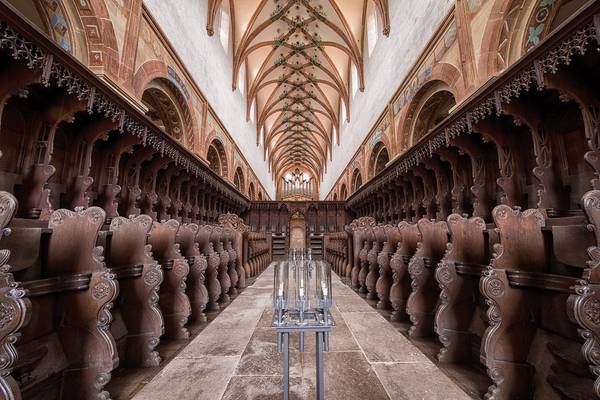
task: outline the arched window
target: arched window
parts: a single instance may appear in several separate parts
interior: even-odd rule
[[[456,100],[447,85],[441,81],[432,81],[422,88],[413,99],[409,109],[404,131],[408,133],[405,140],[405,145],[412,145],[416,143],[447,117],[452,109],[456,104]]]
[[[229,11],[222,6],[220,16],[219,36],[222,46],[227,54],[228,53],[229,47],[230,20]]]
[[[358,80],[358,73],[355,65],[353,64],[352,63],[351,70],[351,88],[352,96],[355,96],[358,90],[359,83]]]
[[[337,201],[338,199],[337,193],[334,193],[333,196],[333,201]]]
[[[369,163],[369,179],[376,175],[384,169],[386,165],[389,161],[389,155],[387,149],[383,143],[384,142],[378,142],[374,147],[372,151]]]
[[[214,139],[209,146],[207,153],[207,159],[210,167],[213,171],[219,175],[224,177],[228,176],[228,169],[226,156],[224,148],[222,144],[218,139]]]
[[[258,195],[258,200],[261,201],[263,200],[262,191],[259,190]]]
[[[253,182],[252,181],[249,185],[248,196],[250,199],[251,200],[255,200],[256,196],[255,187]]]
[[[369,2],[368,10],[367,29],[367,35],[368,55],[371,56],[377,42],[379,33],[378,21],[377,12],[375,5],[371,2]]]
[[[245,92],[246,78],[246,63],[244,62],[241,67],[238,75],[238,79],[237,86],[239,90],[242,95],[243,96]]]
[[[255,120],[256,106],[256,102],[257,101],[253,100],[251,105],[250,112],[250,120],[253,124]]]
[[[244,190],[244,177],[242,169],[239,166],[236,170],[234,177],[234,186],[239,190],[237,191],[243,192]]]
[[[360,172],[358,168],[354,170],[352,177],[352,191],[353,193],[357,191],[362,185],[362,177]]]
[[[342,184],[340,192],[340,197],[339,195],[340,200],[346,200],[347,196],[348,198],[347,188],[345,184]]]
[[[147,86],[142,95],[142,102],[148,108],[146,115],[158,126],[175,139],[181,141],[185,138],[186,142],[192,143],[193,139],[192,119],[183,94],[168,80],[162,78],[158,78],[151,81]]]

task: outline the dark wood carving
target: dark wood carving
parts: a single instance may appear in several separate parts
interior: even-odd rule
[[[148,240],[152,247],[153,256],[162,267],[164,278],[159,291],[159,304],[163,315],[165,326],[165,337],[172,339],[186,339],[190,336],[185,326],[191,313],[190,301],[186,293],[186,280],[190,270],[188,263],[180,253],[179,246],[176,242],[176,236],[180,226],[178,221],[172,219],[164,222],[154,222]]]
[[[365,278],[365,285],[368,291],[367,298],[371,300],[378,300],[376,285],[379,275],[379,267],[377,262],[377,258],[381,250],[383,243],[385,240],[385,232],[383,226],[380,225],[373,228],[369,234],[368,238],[371,242],[371,246],[367,253],[368,272]]]
[[[583,273],[582,279],[578,281],[575,287],[575,293],[568,297],[567,310],[570,319],[579,326],[579,334],[584,341],[581,351],[595,379],[593,387],[595,396],[600,397],[600,267],[600,190],[593,190],[586,193],[583,197],[583,207],[590,223],[588,227],[594,234],[596,243],[588,248],[589,261],[587,261],[587,267]]]
[[[206,257],[199,251],[199,243],[196,241],[198,236],[199,226],[195,224],[182,224],[177,234],[177,241],[181,253],[186,259],[190,268],[190,271],[186,280],[186,293],[189,299],[191,307],[191,314],[189,319],[191,323],[206,322],[206,317],[204,311],[208,302],[208,292],[205,283],[205,275],[208,263]]]
[[[411,282],[408,270],[410,260],[416,251],[419,238],[419,233],[417,224],[411,224],[405,221],[398,223],[398,228],[400,236],[400,242],[398,242],[397,249],[390,261],[390,266],[393,273],[393,282],[390,291],[390,300],[394,310],[391,316],[392,320],[400,320],[407,317],[406,310],[406,305],[411,289]]]
[[[212,228],[206,224],[199,227],[197,238],[200,250],[207,257],[206,282],[208,297],[207,310],[212,311],[220,310],[220,308],[217,302],[221,292],[221,287],[218,278],[218,268],[220,264],[220,257],[214,250],[213,242],[210,241],[210,237]]]
[[[383,309],[391,308],[390,295],[390,291],[393,280],[390,262],[392,255],[392,250],[396,248],[400,239],[400,232],[397,226],[387,224],[383,228],[385,239],[381,251],[378,256],[377,261],[379,268],[379,278],[376,285],[378,297],[379,299],[378,308]]]
[[[225,250],[224,243],[224,232],[222,227],[212,226],[210,238],[212,242],[216,253],[220,256],[220,261],[218,269],[218,278],[221,290],[219,301],[222,304],[231,302],[230,301],[229,291],[231,287],[231,281],[228,273],[229,257],[229,253]]]
[[[471,352],[472,334],[469,330],[476,308],[477,303],[472,299],[479,298],[478,283],[483,270],[489,263],[489,254],[484,234],[486,225],[482,218],[476,217],[469,218],[453,214],[448,217],[447,222],[451,237],[451,243],[448,243],[446,253],[435,272],[435,276],[441,290],[440,295],[440,303],[435,316],[435,330],[443,346],[438,355],[439,360],[445,362],[468,362],[472,357]]]
[[[132,367],[151,367],[158,366],[160,362],[160,356],[155,349],[164,331],[164,325],[161,311],[158,305],[158,291],[163,279],[163,273],[160,266],[152,257],[151,246],[147,244],[147,238],[152,226],[152,219],[144,214],[130,219],[121,217],[113,218],[110,225],[110,250],[105,261],[119,280],[120,292],[114,312],[115,320],[120,322],[111,326],[111,332],[117,341],[119,352],[120,365]],[[124,333],[120,328],[124,326]]]
[[[19,282],[15,281],[13,274],[10,272],[11,268],[8,263],[10,259],[10,250],[3,248],[0,252],[0,358],[2,362],[0,366],[0,397],[7,399],[21,399],[21,392],[12,374],[13,369],[18,359],[19,355],[15,346],[20,336],[20,329],[29,322],[31,315],[31,303],[27,296],[26,291]],[[10,234],[11,229],[7,228],[17,211],[17,201],[9,192],[0,192],[0,238]]]
[[[412,323],[408,333],[412,337],[424,337],[431,336],[434,332],[434,315],[439,295],[439,288],[435,281],[435,271],[445,251],[448,241],[448,230],[446,222],[442,221],[438,222],[422,218],[417,224],[419,231],[419,241],[417,249],[408,266],[408,270],[411,280],[412,291],[408,299],[406,309]]]
[[[512,287],[509,283],[509,270],[521,270],[531,272],[543,272],[546,265],[546,255],[541,227],[545,226],[545,218],[538,210],[530,209],[522,212],[505,205],[499,205],[492,211],[494,221],[499,231],[500,243],[494,246],[494,253],[490,267],[486,269],[480,283],[480,290],[488,306],[487,316],[488,324],[481,344],[481,358],[494,384],[488,389],[489,399],[495,399],[519,397],[527,398],[532,396],[532,387],[530,383],[535,369],[526,360],[535,331],[530,316],[537,299],[528,291]],[[513,341],[513,337],[519,337],[519,341]]]

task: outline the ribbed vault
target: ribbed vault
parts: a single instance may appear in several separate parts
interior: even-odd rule
[[[298,168],[305,170],[320,178],[326,172],[327,158],[331,158],[333,145],[340,127],[340,107],[346,107],[345,115],[349,115],[351,68],[353,64],[356,69],[359,89],[364,90],[364,67],[363,60],[367,7],[375,7],[385,35],[389,34],[388,0],[209,0],[208,33],[213,35],[215,22],[223,8],[227,10],[232,25],[233,59],[232,87],[236,89],[241,76],[245,76],[246,118],[250,120],[252,112],[256,112],[257,143],[263,140],[270,167],[276,181],[288,171]]]

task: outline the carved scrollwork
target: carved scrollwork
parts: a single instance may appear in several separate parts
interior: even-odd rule
[[[153,269],[145,273],[143,279],[145,284],[149,286],[157,286],[162,280],[162,275],[161,271],[157,269]]]
[[[584,357],[588,362],[590,370],[595,376],[594,391],[596,396],[600,397],[600,287],[597,285],[590,285],[587,281],[582,280],[574,287],[576,294],[569,296],[567,309],[570,319],[579,326],[578,332],[584,341],[581,349]]]
[[[371,217],[361,217],[357,219],[356,219],[351,222],[350,227],[353,231],[359,230],[367,228],[372,228],[376,226],[377,224],[375,218]]]
[[[18,356],[15,345],[19,338],[19,330],[27,324],[30,316],[31,302],[27,297],[27,293],[20,283],[15,281],[13,275],[9,272],[10,267],[7,263],[10,256],[10,250],[0,250],[0,396],[9,399],[16,399],[21,396],[17,385],[11,375],[12,368]],[[17,203],[16,199],[9,193],[0,191],[0,238],[9,234],[8,225],[16,213]]]

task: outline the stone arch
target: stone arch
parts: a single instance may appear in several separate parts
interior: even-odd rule
[[[507,46],[508,42],[504,43],[500,43],[501,38],[504,34],[508,34],[512,27],[511,20],[518,15],[520,6],[522,5],[523,0],[495,0],[491,12],[484,29],[482,41],[480,47],[480,55],[478,67],[480,82],[495,74],[501,69],[498,64],[500,46]]]
[[[235,171],[233,180],[234,184],[235,187],[242,193],[244,192],[245,188],[245,183],[244,174],[242,168],[238,166]]]
[[[345,183],[344,182],[341,186],[340,192],[339,199],[343,201],[347,199],[348,196],[347,187]]]
[[[433,66],[431,75],[427,81],[423,83],[413,96],[408,100],[401,109],[396,127],[396,131],[398,136],[396,142],[399,147],[396,151],[401,152],[405,150],[408,146],[410,141],[408,136],[410,124],[408,122],[414,115],[414,109],[415,105],[426,91],[432,85],[441,83],[445,85],[447,90],[458,100],[464,96],[465,92],[464,83],[460,71],[452,65],[447,63],[439,63]]]
[[[383,170],[390,159],[388,149],[382,141],[378,141],[373,147],[369,161],[368,172],[369,179],[376,175]]]
[[[478,66],[480,83],[506,68],[523,55],[523,43],[530,38],[530,27],[534,28],[533,33],[541,39],[551,31],[557,25],[552,21],[563,20],[584,4],[586,0],[559,0],[552,2],[546,2],[538,0],[528,2],[524,0],[495,0],[484,31],[480,47],[480,56]],[[539,32],[535,31],[536,26],[531,26],[532,18],[538,24],[545,24]],[[565,10],[564,6],[570,7],[566,12],[560,13],[560,9]],[[540,19],[539,15],[540,11],[544,17]],[[551,19],[550,24],[544,19]]]
[[[258,196],[257,196],[259,201],[262,201],[263,199],[262,191],[260,189],[258,192]]]
[[[89,64],[88,54],[87,37],[85,29],[78,12],[71,3],[58,0],[48,0],[44,1],[36,0],[8,0],[12,5],[38,27],[51,37],[58,46],[77,57],[85,65]]]
[[[227,157],[224,146],[220,140],[214,139],[210,144],[208,148],[207,155],[207,159],[209,163],[210,168],[216,173],[220,176],[224,177],[228,177],[228,168]]]
[[[168,67],[163,61],[157,60],[150,60],[141,65],[137,70],[133,78],[133,86],[135,97],[141,98],[145,89],[152,80],[159,78],[166,78],[168,73]]]
[[[250,182],[248,189],[248,196],[250,199],[251,200],[255,200],[256,198],[256,192],[254,182]]]
[[[333,201],[338,201],[338,196],[336,192],[334,192],[333,195]]]
[[[433,128],[449,115],[450,111],[456,104],[456,98],[451,88],[443,81],[437,80],[433,80],[422,86],[411,102],[407,111],[403,122],[403,126],[400,132],[403,136],[401,139],[402,149],[405,149],[413,145],[424,136]]]
[[[363,183],[362,179],[362,175],[359,169],[357,168],[353,171],[351,183],[351,187],[352,193],[356,192],[362,185]]]
[[[143,103],[149,110],[145,113],[156,124],[167,132],[173,138],[181,142],[193,145],[194,130],[193,117],[184,94],[171,82],[164,78],[155,78],[146,85],[141,97]]]

